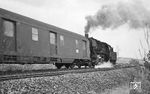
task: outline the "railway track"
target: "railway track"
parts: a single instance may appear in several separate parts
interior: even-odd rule
[[[39,77],[54,76],[62,75],[70,73],[85,73],[89,72],[104,71],[115,70],[124,68],[128,68],[137,67],[135,66],[123,66],[125,67],[121,67],[107,68],[102,68],[94,69],[96,68],[91,68],[85,69],[87,68],[77,69],[64,69],[58,70],[54,69],[56,70],[52,69],[54,70],[39,71],[35,72],[37,71],[31,72],[33,71],[22,73],[24,72],[19,73],[15,73],[11,74],[10,73],[8,74],[4,74],[2,75],[1,73],[0,77],[0,81],[12,80],[17,79],[21,79],[30,78]]]

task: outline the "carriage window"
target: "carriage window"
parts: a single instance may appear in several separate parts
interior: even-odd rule
[[[79,44],[78,40],[75,40],[76,48],[76,53],[79,53],[79,49],[78,48]]]
[[[3,23],[4,29],[4,35],[5,35],[9,37],[14,37],[15,27],[15,22],[10,21],[6,20],[5,19]]]
[[[56,34],[52,32],[50,32],[50,44],[51,44],[55,45],[56,43]]]
[[[64,36],[62,35],[60,35],[60,45],[64,45]]]
[[[78,40],[75,40],[76,46],[77,48],[78,46]]]
[[[32,28],[32,40],[37,41],[38,41],[38,29],[36,28]]]
[[[86,41],[83,41],[83,50],[86,50]]]
[[[86,41],[83,40],[83,57],[86,57],[87,55],[87,45]]]

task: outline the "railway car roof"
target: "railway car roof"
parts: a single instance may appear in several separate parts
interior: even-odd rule
[[[0,16],[4,17],[5,18],[6,16],[6,19],[14,20],[20,22],[21,22],[32,25],[33,26],[35,26],[46,29],[47,30],[54,31],[55,33],[55,31],[60,33],[63,34],[69,34],[70,36],[74,36],[80,38],[85,39],[85,37],[79,34],[75,33],[72,32],[61,28],[57,27],[53,25],[47,24],[43,22],[36,20],[33,19],[29,17],[26,17],[22,15],[12,12],[9,11],[4,9],[0,8]]]

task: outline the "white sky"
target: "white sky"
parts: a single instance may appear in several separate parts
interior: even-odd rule
[[[57,26],[61,28],[69,30],[69,31],[84,35],[84,28],[86,24],[85,16],[89,15],[93,15],[100,9],[102,5],[116,3],[121,1],[124,2],[129,2],[132,0],[0,0],[0,7],[9,10],[32,18],[50,24]],[[126,25],[114,30],[107,29],[105,30],[97,29],[90,33],[90,37],[91,36],[100,40],[108,43],[113,46],[116,51],[119,49],[119,56],[122,57],[140,58],[140,56],[138,50],[140,48],[139,41],[141,39],[143,43],[143,46],[146,47],[146,46],[143,39],[144,38],[142,30],[133,30],[129,29],[127,25]],[[143,3],[145,7],[149,9],[150,1],[148,0],[141,0]]]

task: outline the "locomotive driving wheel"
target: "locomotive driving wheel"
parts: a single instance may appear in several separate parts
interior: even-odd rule
[[[88,63],[89,68],[92,68],[93,67],[91,62]]]

